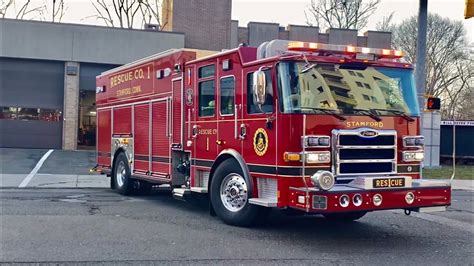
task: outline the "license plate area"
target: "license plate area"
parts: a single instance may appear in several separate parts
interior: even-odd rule
[[[398,178],[376,178],[372,180],[373,184],[372,185],[373,188],[396,188],[405,187],[406,185],[405,178],[400,178],[396,177]]]
[[[412,178],[409,176],[379,176],[375,177],[357,177],[347,185],[358,188],[363,189],[380,189],[403,188],[412,188]]]

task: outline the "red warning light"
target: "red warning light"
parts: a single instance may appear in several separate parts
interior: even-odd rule
[[[427,109],[430,110],[440,110],[441,104],[440,98],[433,97],[429,97],[427,100]]]

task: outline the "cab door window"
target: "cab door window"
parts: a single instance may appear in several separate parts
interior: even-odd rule
[[[225,77],[220,80],[220,111],[221,115],[233,115],[234,113],[235,99],[234,100],[235,90],[235,81],[234,77]]]
[[[266,80],[266,90],[265,101],[263,105],[262,105],[260,110],[258,105],[254,103],[253,86],[253,72],[247,74],[247,114],[267,113],[271,113],[274,111],[273,106],[274,100],[273,91],[273,87],[271,75],[271,69],[264,70]]]
[[[198,88],[199,92],[199,116],[202,117],[211,117],[215,115],[215,87],[214,80],[209,80],[205,81],[199,82]]]

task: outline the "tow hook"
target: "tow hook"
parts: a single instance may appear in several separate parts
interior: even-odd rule
[[[411,210],[407,209],[404,210],[405,215],[409,216],[411,214]]]

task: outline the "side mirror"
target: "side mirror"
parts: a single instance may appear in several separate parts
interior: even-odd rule
[[[265,103],[266,87],[266,77],[264,71],[261,70],[263,69],[259,69],[259,70],[253,73],[253,90],[254,98],[253,96],[254,104],[258,105],[259,106],[263,105]]]

